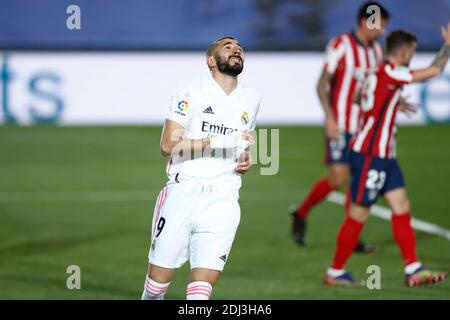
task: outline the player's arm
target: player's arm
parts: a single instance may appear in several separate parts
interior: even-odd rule
[[[328,138],[333,139],[338,137],[339,133],[337,122],[334,115],[332,111],[329,90],[330,85],[333,75],[324,68],[317,84],[316,89],[320,102],[325,114],[325,122],[326,134]]]
[[[183,126],[175,121],[167,119],[163,129],[160,144],[160,149],[163,156],[168,156],[173,154],[186,155],[186,153],[193,155],[203,152],[206,148],[216,149],[239,148],[247,149],[249,145],[254,143],[254,140],[252,136],[246,132],[243,133],[239,132],[234,132],[225,136],[222,135],[210,138],[194,139],[188,139],[184,137],[185,130]]]
[[[417,82],[424,81],[431,78],[435,77],[441,74],[450,56],[450,22],[447,26],[447,28],[441,27],[442,35],[444,40],[444,44],[440,50],[437,54],[431,65],[427,68],[416,70],[415,69],[413,73],[412,82]]]
[[[160,151],[163,156],[170,156],[174,151],[179,152],[187,151],[193,154],[200,152],[206,149],[210,144],[210,139],[187,139],[183,138],[185,131],[184,127],[180,124],[175,121],[171,120],[166,120],[163,129],[161,137],[160,146]]]

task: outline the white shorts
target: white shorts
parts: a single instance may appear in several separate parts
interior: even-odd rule
[[[168,184],[159,194],[154,211],[152,226],[152,240],[149,255],[149,262],[153,265],[171,269],[181,267],[189,258],[191,268],[204,268],[222,271],[228,258],[240,219],[240,208],[237,195],[233,196],[222,191],[215,190],[211,191],[206,188],[197,188],[193,183],[187,182]]]

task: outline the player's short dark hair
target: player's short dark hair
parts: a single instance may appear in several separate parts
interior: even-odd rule
[[[407,46],[411,46],[413,43],[417,43],[417,39],[416,35],[407,31],[403,30],[395,30],[391,32],[390,32],[386,39],[386,52],[388,55],[394,53],[400,48]]]
[[[382,5],[376,1],[368,1],[361,5],[358,12],[358,25],[362,18],[368,19],[373,13],[374,12],[368,12],[368,8],[373,5],[378,6],[380,10],[381,18],[386,19],[384,20],[389,20],[390,16],[390,14],[386,8]]]
[[[222,40],[227,39],[234,40],[238,40],[234,37],[230,36],[225,36],[216,40],[211,44],[209,46],[206,53],[207,56],[211,56],[213,55],[215,50],[217,46]]]

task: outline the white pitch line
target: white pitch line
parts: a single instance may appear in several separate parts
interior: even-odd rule
[[[445,239],[450,240],[450,230],[442,227],[435,224],[424,221],[415,218],[411,218],[411,223],[414,229],[445,238]],[[382,219],[390,221],[392,214],[390,209],[377,205],[373,205],[370,211],[371,215],[378,217]],[[345,201],[345,194],[337,192],[332,192],[327,199],[329,201],[337,204],[344,205]]]

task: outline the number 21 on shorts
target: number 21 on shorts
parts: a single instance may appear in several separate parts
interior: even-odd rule
[[[379,171],[372,169],[368,171],[368,173],[366,183],[366,187],[367,189],[376,190],[381,190],[383,187],[385,183],[386,179],[386,172],[384,171]]]

